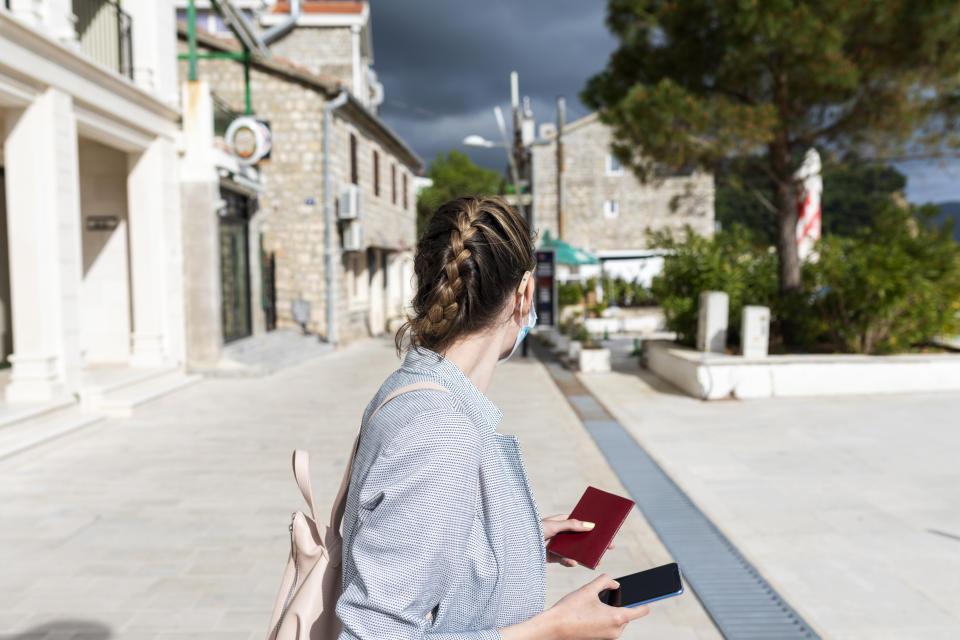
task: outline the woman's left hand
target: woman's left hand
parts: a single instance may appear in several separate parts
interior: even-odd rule
[[[557,533],[564,531],[591,531],[595,524],[576,519],[570,519],[568,514],[559,514],[542,519],[542,526],[546,545]],[[546,555],[546,561],[559,563],[570,568],[579,564],[574,560],[562,557],[548,551]],[[607,548],[613,550],[615,543],[611,541]]]

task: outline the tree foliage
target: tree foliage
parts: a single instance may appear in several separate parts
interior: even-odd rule
[[[960,332],[960,250],[952,237],[951,225],[937,225],[935,219],[940,210],[932,204],[921,207],[903,207],[886,204],[876,211],[878,224],[872,229],[862,229],[850,237],[825,237],[821,244],[819,262],[805,266],[804,279],[813,304],[814,333],[843,350],[858,353],[884,353],[900,351],[916,344],[922,344],[940,335],[952,335]]]
[[[644,179],[655,166],[715,168],[719,161],[736,156],[747,158],[772,183],[777,219],[780,286],[785,292],[802,286],[795,239],[796,199],[792,177],[798,156],[814,145],[841,152],[854,150],[866,156],[927,146],[957,145],[956,126],[960,102],[960,3],[950,0],[907,2],[900,0],[682,0],[609,0],[607,24],[621,42],[604,70],[590,79],[580,96],[586,104],[603,111],[603,120],[614,127],[614,153]]]
[[[452,199],[466,195],[494,195],[500,192],[502,178],[499,173],[475,165],[466,153],[453,149],[446,154],[439,152],[429,167],[427,175],[433,182],[432,186],[424,188],[419,194],[417,202],[417,235],[422,234],[428,219],[439,206]]]
[[[885,205],[897,202],[906,184],[906,177],[892,166],[866,163],[856,157],[843,162],[824,165],[823,174],[824,190],[822,196],[822,229],[824,235],[850,236],[862,229],[875,227],[874,213]],[[776,214],[770,210],[776,194],[767,175],[750,170],[748,161],[734,161],[721,164],[716,175],[715,215],[722,228],[740,224],[754,231],[759,241],[768,245],[776,243]]]

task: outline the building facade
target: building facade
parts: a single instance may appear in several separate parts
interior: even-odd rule
[[[603,256],[638,254],[647,247],[646,229],[679,229],[689,224],[699,234],[711,234],[714,229],[714,184],[712,174],[696,172],[689,175],[669,176],[644,184],[618,162],[611,152],[612,133],[594,113],[563,127],[563,157],[562,188],[564,223],[561,233],[557,202],[557,167],[556,126],[541,125],[540,139],[532,144],[533,216],[541,234],[548,230],[554,238],[559,237],[573,245]]]
[[[249,215],[240,217],[246,250],[247,304],[251,318],[246,336],[278,327],[300,327],[338,344],[382,333],[401,319],[412,290],[412,249],[415,243],[415,204],[412,179],[422,164],[419,158],[375,113],[381,94],[371,68],[369,9],[364,2],[304,2],[302,15],[283,37],[270,45],[271,58],[253,57],[249,74],[249,92],[254,117],[269,124],[273,146],[269,157],[256,164],[257,173],[242,196],[249,200]],[[219,160],[213,172],[204,161],[192,164],[194,178],[185,181],[184,207],[198,212],[192,240],[208,246],[218,236],[221,256],[231,252],[223,232],[223,217],[213,213],[208,202],[217,189],[224,199],[224,176],[235,182],[235,175]],[[199,59],[197,83],[187,82],[185,91],[209,92],[209,101],[236,116],[244,113],[246,91],[243,64],[235,59]],[[215,360],[218,345],[232,336],[216,336],[216,310],[207,305],[209,281],[188,294],[189,342],[198,362]],[[201,55],[239,53],[243,50],[233,40],[199,32],[198,42]],[[328,293],[325,206],[328,195],[332,210],[332,286]],[[324,157],[323,110],[341,95],[345,102],[332,110],[328,157]],[[253,15],[269,27],[288,7],[278,2],[266,13]],[[214,132],[212,142],[201,143],[198,152],[209,146],[222,147],[226,142]],[[181,55],[187,51],[185,23],[179,25]],[[199,245],[185,259],[203,261],[206,253]],[[324,194],[324,168],[328,168],[332,192]],[[328,299],[333,299],[333,332],[328,325]],[[187,62],[181,58],[180,76],[187,80]],[[360,78],[360,96],[352,90],[356,77]],[[190,100],[184,97],[186,126]],[[221,285],[221,300],[230,297]]]
[[[168,0],[122,3],[105,0],[8,0],[0,5],[0,246],[0,359],[13,366],[3,373],[7,403],[44,403],[83,396],[106,370],[120,376],[125,369],[177,367],[185,358],[182,286],[180,207],[177,170],[178,110],[174,8]]]

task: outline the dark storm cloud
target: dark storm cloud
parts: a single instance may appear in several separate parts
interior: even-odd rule
[[[505,162],[504,150],[463,149],[461,139],[472,133],[500,141],[492,109],[499,103],[509,118],[509,71],[519,71],[521,95],[530,96],[537,123],[555,120],[555,101],[557,94],[567,97],[568,121],[589,113],[577,97],[588,77],[603,68],[616,43],[604,25],[606,3],[599,0],[473,0],[371,0],[372,26],[375,67],[385,88],[386,100],[381,109],[381,115],[428,163],[438,152],[456,148],[467,150],[478,164],[501,170]]]

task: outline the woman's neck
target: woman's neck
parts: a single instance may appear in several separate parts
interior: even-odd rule
[[[499,344],[502,338],[497,332],[481,332],[459,340],[446,349],[443,355],[457,365],[471,381],[482,393],[486,394],[497,362],[501,356]]]

